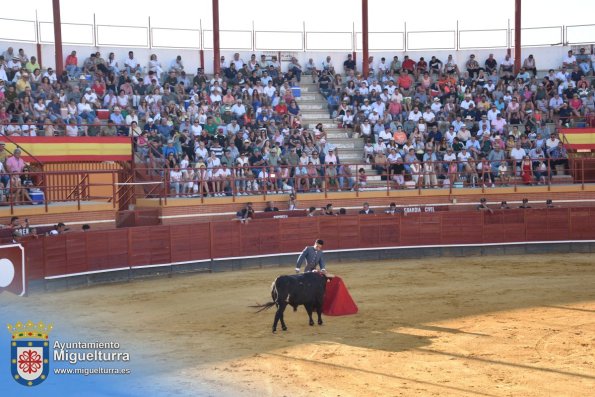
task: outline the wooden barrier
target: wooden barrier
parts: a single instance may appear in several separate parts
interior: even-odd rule
[[[297,252],[317,238],[325,239],[325,250],[342,250],[364,248],[525,242],[591,240],[595,239],[595,207],[569,208],[496,210],[492,213],[479,211],[410,213],[393,216],[383,214],[369,215],[327,216],[278,219],[255,219],[247,223],[233,221],[164,226],[150,226],[103,231],[68,233],[63,235],[42,237],[24,242],[28,280],[34,280],[115,270],[123,270],[152,265],[165,265],[195,262],[214,259],[235,258]]]

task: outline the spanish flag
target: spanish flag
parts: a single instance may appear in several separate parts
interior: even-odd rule
[[[565,128],[559,130],[562,136],[562,140],[566,145],[567,148],[577,150],[595,150],[595,128]]]
[[[131,138],[127,137],[40,137],[1,137],[0,141],[5,142],[7,151],[13,152],[18,146],[22,151],[22,158],[28,162],[33,162],[37,161],[44,162],[92,161],[128,161],[132,159],[132,143]]]

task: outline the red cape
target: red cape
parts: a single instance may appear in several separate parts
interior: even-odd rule
[[[323,314],[330,316],[338,316],[354,314],[358,313],[358,308],[349,293],[345,285],[340,277],[334,276],[326,285],[326,290],[323,305]]]

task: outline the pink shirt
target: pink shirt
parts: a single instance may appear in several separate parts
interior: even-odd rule
[[[9,173],[13,173],[17,172],[18,173],[22,172],[25,166],[25,162],[22,158],[18,158],[18,159],[14,156],[10,156],[6,161],[6,167]]]

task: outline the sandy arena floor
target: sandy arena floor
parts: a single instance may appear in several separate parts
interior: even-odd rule
[[[309,327],[303,306],[297,313],[286,311],[288,331],[271,334],[273,310],[254,315],[247,305],[270,300],[270,283],[278,275],[292,270],[278,268],[211,274],[200,274],[138,281],[42,295],[43,299],[18,301],[34,310],[61,307],[63,318],[83,329],[117,338],[144,360],[159,360],[161,370],[156,386],[169,388],[170,395],[305,396],[591,396],[595,387],[595,256],[587,254],[479,257],[328,264],[329,270],[343,278],[360,309],[356,316],[326,317],[324,326]],[[2,305],[16,302],[17,298],[3,295]],[[138,329],[134,337],[123,330]]]

